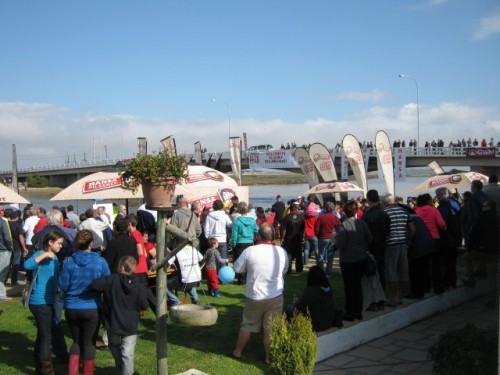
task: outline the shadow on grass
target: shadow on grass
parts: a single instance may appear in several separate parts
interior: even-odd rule
[[[0,346],[1,350],[0,352],[1,362],[5,365],[14,368],[18,371],[25,374],[33,374],[34,370],[33,343],[34,342],[23,334],[4,331],[0,331]]]

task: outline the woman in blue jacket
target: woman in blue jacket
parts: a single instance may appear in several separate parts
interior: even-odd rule
[[[68,373],[70,375],[77,375],[79,370],[80,355],[83,363],[83,375],[92,375],[94,371],[95,359],[95,343],[99,326],[101,309],[101,300],[99,292],[89,288],[92,281],[101,277],[109,275],[110,271],[107,262],[97,253],[91,251],[93,247],[93,240],[92,233],[88,230],[81,230],[75,238],[75,244],[77,251],[64,261],[59,278],[59,288],[66,294],[65,303],[65,316],[70,329],[73,341],[70,351]]]
[[[35,362],[35,374],[54,375],[54,371],[52,363],[51,347],[52,331],[52,324],[54,312],[54,303],[57,291],[57,281],[59,269],[59,262],[56,254],[61,250],[64,239],[62,235],[57,231],[49,231],[43,238],[42,242],[44,249],[36,252],[24,263],[25,270],[32,270],[36,278],[31,294],[29,302],[29,308],[34,317],[37,330],[34,352]]]

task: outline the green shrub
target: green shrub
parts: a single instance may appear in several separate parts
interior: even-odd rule
[[[479,329],[469,322],[464,328],[451,330],[439,336],[439,340],[429,348],[428,355],[430,359],[434,361],[433,374],[446,375],[466,375],[475,374],[488,375],[497,373],[498,346],[498,332],[496,328],[490,329]]]
[[[317,354],[317,345],[316,336],[313,331],[310,318],[301,314],[295,314],[289,321],[284,313],[282,316],[274,319],[272,323],[271,346],[270,351],[271,359],[271,363],[270,367],[273,374],[286,375],[307,375],[312,374]]]
[[[29,187],[47,187],[48,185],[48,179],[45,177],[38,174],[32,174],[27,176],[27,183]]]

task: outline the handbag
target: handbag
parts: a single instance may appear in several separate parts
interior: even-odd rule
[[[22,304],[24,308],[28,308],[31,295],[33,287],[35,284],[39,272],[39,268],[37,267],[32,279],[31,282],[26,282],[26,284],[22,292]]]
[[[377,268],[375,260],[372,256],[368,255],[363,262],[363,275],[370,277],[375,275],[377,271]]]

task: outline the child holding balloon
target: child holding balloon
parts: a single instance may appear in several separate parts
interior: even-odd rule
[[[220,298],[220,295],[218,281],[218,276],[217,272],[218,268],[218,265],[222,266],[226,265],[228,260],[222,258],[220,253],[218,250],[218,241],[213,237],[208,239],[209,248],[206,252],[204,256],[203,262],[205,263],[205,270],[209,292],[212,297]]]

